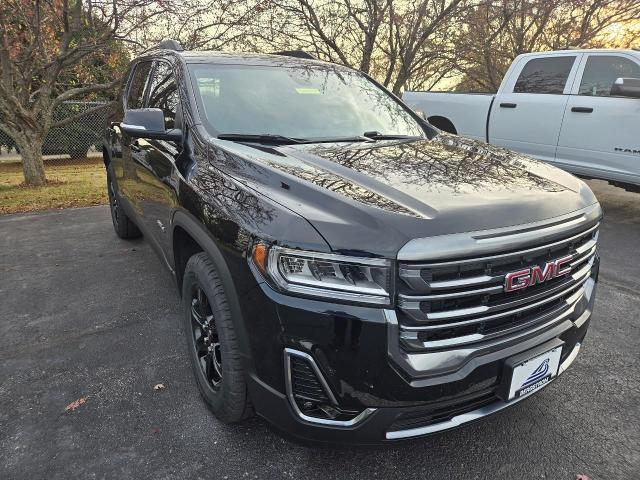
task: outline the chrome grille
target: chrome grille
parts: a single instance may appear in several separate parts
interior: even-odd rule
[[[402,281],[398,301],[401,344],[408,350],[421,350],[449,348],[492,339],[520,331],[542,329],[559,322],[571,314],[584,291],[583,286],[590,276],[596,253],[599,222],[577,233],[573,231],[565,237],[556,238],[552,241],[508,252],[448,261],[425,262],[400,262],[399,275]],[[516,291],[506,292],[504,286],[507,273],[545,263],[572,254],[571,273]]]

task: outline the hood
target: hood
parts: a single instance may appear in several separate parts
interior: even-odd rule
[[[415,238],[505,227],[540,221],[569,213],[595,203],[596,199],[584,182],[561,170],[510,151],[453,135],[441,134],[431,140],[389,141],[350,143],[288,145],[279,147],[246,145],[229,142],[218,142],[222,148],[213,156],[227,159],[215,165],[232,176],[303,216],[315,227],[335,251],[391,257],[408,241]]]

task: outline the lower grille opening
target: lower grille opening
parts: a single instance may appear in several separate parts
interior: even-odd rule
[[[442,422],[447,421],[454,417],[477,409],[490,404],[498,400],[494,392],[490,391],[471,399],[441,407],[419,409],[401,414],[390,427],[390,431],[405,430],[426,426]]]
[[[290,385],[290,398],[302,415],[325,420],[348,422],[358,416],[361,412],[341,409],[329,389],[325,381],[321,378],[321,374],[308,355],[301,352],[296,352],[289,350],[284,361],[288,362]]]

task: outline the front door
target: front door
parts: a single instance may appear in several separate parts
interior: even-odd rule
[[[497,95],[490,112],[489,129],[489,139],[490,143],[518,151],[546,161],[553,162],[560,130],[570,88],[569,81],[573,74],[578,54],[559,54],[555,56],[546,56],[521,60],[524,64],[518,76],[505,85],[504,91]]]
[[[177,191],[179,183],[179,173],[175,164],[175,159],[180,153],[181,147],[180,143],[161,140],[139,139],[137,147],[138,151],[136,158],[138,182],[136,188],[137,202],[142,211],[144,230],[153,237],[166,259],[170,259],[171,243],[171,216],[177,205]],[[176,112],[179,107],[178,93],[171,64],[163,60],[157,60],[153,68],[147,91],[145,106],[149,108],[160,108],[164,113],[166,129],[175,128]]]
[[[558,144],[557,161],[572,172],[625,182],[640,184],[640,99],[636,98],[614,97],[610,95],[611,87],[617,78],[640,78],[640,62],[629,54],[594,53],[585,57],[582,63],[580,81],[576,83],[567,105],[563,124]]]

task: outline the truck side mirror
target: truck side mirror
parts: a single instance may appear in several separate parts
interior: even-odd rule
[[[636,98],[640,98],[640,79],[636,78],[617,78],[612,86],[610,93],[611,96],[619,96]]]
[[[181,141],[183,132],[179,129],[165,129],[165,120],[163,110],[155,108],[143,108],[141,109],[128,109],[125,111],[124,118],[120,125],[120,129],[128,135],[134,138],[145,138],[172,141]]]

